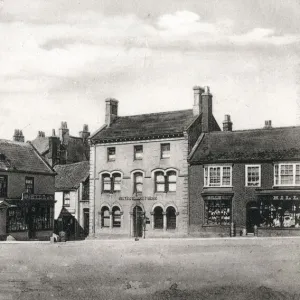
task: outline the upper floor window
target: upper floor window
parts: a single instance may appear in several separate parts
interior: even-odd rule
[[[7,197],[7,176],[3,175],[0,175],[0,197]]]
[[[134,146],[134,160],[139,160],[143,159],[143,145],[138,145]]]
[[[135,173],[134,174],[134,193],[139,194],[137,193],[142,193],[143,189],[143,174],[141,172],[137,172]]]
[[[274,185],[277,186],[296,186],[300,185],[300,163],[284,163],[280,164],[275,164],[274,167]]]
[[[64,192],[63,195],[63,206],[65,207],[69,207],[70,205],[70,192]]]
[[[34,178],[32,177],[25,177],[25,188],[26,192],[30,194],[34,194]]]
[[[115,173],[111,175],[109,174],[103,174],[102,177],[102,191],[105,192],[109,192],[111,193],[116,192],[121,190],[121,184],[122,178],[120,173]]]
[[[232,167],[230,166],[206,166],[204,169],[204,186],[209,187],[221,187],[232,186]]]
[[[116,157],[116,148],[114,147],[111,147],[107,148],[107,160],[110,161],[115,161]]]
[[[162,159],[166,158],[170,158],[170,143],[164,143],[166,144],[161,144],[161,157]]]
[[[83,181],[82,188],[82,200],[88,200],[89,198],[89,179],[87,179],[84,183]]]
[[[252,186],[259,187],[261,184],[261,166],[259,165],[246,165],[245,174],[246,177],[245,182],[246,186],[250,187]]]
[[[161,171],[157,171],[156,173],[155,171],[155,192],[176,192],[177,174],[175,171],[169,171],[165,173]]]

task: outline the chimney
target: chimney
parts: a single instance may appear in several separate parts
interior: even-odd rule
[[[206,86],[205,88],[204,86],[204,91],[201,95],[201,99],[202,101],[200,113],[202,113],[202,132],[208,132],[212,131],[213,125],[212,105],[212,95],[208,86]]]
[[[45,132],[41,131],[38,131],[38,137],[45,137]]]
[[[204,89],[198,86],[194,86],[193,89],[194,93],[194,97],[193,114],[194,116],[198,116],[201,112],[202,108],[202,101],[201,96],[204,91]]]
[[[67,126],[67,122],[61,122],[61,127],[59,129],[59,137],[62,143],[64,144],[68,144],[69,136],[69,130]]]
[[[232,124],[230,115],[225,115],[225,118],[223,122],[223,131],[232,131],[232,127],[233,123]]]
[[[272,121],[270,120],[266,120],[265,123],[264,129],[271,129],[272,127]]]
[[[13,139],[13,141],[22,142],[24,142],[25,139],[24,138],[22,130],[16,129],[15,128]]]
[[[55,137],[56,135],[55,129],[52,129],[52,136]]]
[[[79,135],[83,140],[87,140],[90,135],[89,128],[87,124],[84,124],[83,126],[83,130],[79,132]]]
[[[118,100],[112,98],[108,98],[105,100],[106,104],[105,120],[105,124],[109,127],[118,116]]]

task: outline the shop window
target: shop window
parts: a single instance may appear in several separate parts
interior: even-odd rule
[[[116,157],[116,148],[114,147],[111,147],[107,148],[107,160],[110,161],[115,161]]]
[[[260,200],[260,227],[265,228],[299,228],[300,224],[300,200],[266,200]]]
[[[154,213],[154,228],[157,229],[163,229],[163,209],[161,207],[157,206],[156,208],[155,206]]]
[[[176,212],[175,208],[170,206],[171,207],[168,207],[166,211],[167,225],[167,229],[176,229]]]
[[[143,145],[138,145],[134,146],[134,160],[142,160],[143,158]]]
[[[138,172],[134,173],[134,193],[137,194],[141,194],[143,190],[143,174],[141,172]]]
[[[281,164],[275,164],[274,167],[274,185],[277,186],[299,186],[300,184],[300,163],[285,163]]]
[[[30,194],[34,194],[34,178],[32,177],[25,177],[25,188],[26,192]]]
[[[28,229],[28,225],[27,225],[25,216],[28,209],[14,208],[9,208],[7,214],[7,228],[8,232],[21,231],[23,231]]]
[[[34,220],[35,228],[38,230],[49,230],[53,228],[53,208],[49,206],[36,206],[38,207],[33,207],[34,209]]]
[[[166,144],[161,144],[161,158],[163,159],[170,158],[170,143],[164,143]]]
[[[107,207],[103,207],[101,211],[101,227],[110,227],[110,215],[109,208]]]
[[[170,192],[176,192],[177,175],[176,171],[168,171],[165,175],[163,171],[159,171],[155,172],[155,192],[165,192],[163,193]]]
[[[63,206],[66,207],[70,207],[70,192],[64,192],[63,195]]]
[[[261,185],[261,166],[259,165],[246,165],[246,169],[245,173],[246,177],[246,186],[251,187],[251,186],[258,187]]]
[[[7,176],[3,175],[0,175],[0,197],[7,197]]]
[[[230,166],[208,166],[204,168],[204,185],[207,187],[224,187],[231,186],[232,184],[232,167]]]
[[[121,227],[121,212],[119,207],[113,207],[112,211],[113,223],[113,227]]]
[[[231,215],[231,201],[227,200],[205,200],[205,220],[204,225],[213,226],[217,225],[218,226],[230,225]]]

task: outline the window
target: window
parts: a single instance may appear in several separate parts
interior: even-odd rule
[[[170,158],[170,143],[165,143],[167,144],[161,144],[161,157],[162,159],[169,158]]]
[[[136,145],[138,146],[134,146],[134,160],[142,160],[143,158],[143,146],[141,145]]]
[[[231,201],[229,200],[205,200],[205,220],[204,225],[212,226],[219,225],[230,225],[231,213]]]
[[[63,195],[63,206],[65,207],[69,207],[70,205],[70,192],[64,192]]]
[[[274,185],[277,186],[296,186],[300,185],[300,163],[286,163],[282,164],[275,164],[274,167]]]
[[[110,227],[110,215],[108,207],[103,207],[101,211],[101,227]]]
[[[113,223],[113,227],[121,227],[121,212],[119,207],[113,207],[112,211]]]
[[[34,194],[34,178],[32,177],[25,177],[25,188],[26,192],[30,194]]]
[[[156,208],[155,206],[154,213],[154,228],[157,229],[163,229],[163,209],[161,207],[157,206]]]
[[[116,148],[114,147],[111,147],[107,148],[107,153],[108,161],[115,161],[116,157]]]
[[[155,192],[176,192],[176,189],[177,175],[176,171],[168,171],[165,176],[164,172],[160,171],[156,171],[158,172],[155,172]]]
[[[108,193],[119,192],[121,189],[121,184],[122,178],[120,173],[115,173],[111,176],[110,174],[103,174],[102,177],[102,191]]]
[[[138,194],[142,193],[143,189],[143,174],[141,172],[137,172],[135,173],[134,174],[134,193],[137,194]]]
[[[232,167],[230,166],[208,166],[204,168],[204,186],[209,187],[216,187],[231,186],[232,184]]]
[[[170,206],[171,207],[168,207],[166,211],[167,225],[167,229],[176,229],[176,212],[175,208]]]
[[[44,207],[42,206],[36,206],[34,214],[35,214],[34,221],[35,228],[38,230],[48,230],[53,228],[53,208],[49,206]]]
[[[245,181],[246,186],[251,187],[251,186],[258,187],[261,185],[261,166],[259,165],[246,165],[245,173],[246,179],[246,183]]]
[[[82,188],[82,200],[88,200],[89,198],[89,179],[87,179],[84,183],[83,181]]]
[[[27,230],[28,229],[28,225],[26,223],[26,217],[25,219],[26,210],[24,209],[19,208],[15,207],[16,208],[10,208],[8,209],[7,218],[7,226],[8,232],[19,231]]]
[[[266,199],[262,199],[259,204],[260,212],[260,227],[265,228],[271,228],[275,227],[282,228],[299,228],[300,224],[300,200],[280,200]]]
[[[0,175],[0,197],[7,197],[7,176],[3,175]]]

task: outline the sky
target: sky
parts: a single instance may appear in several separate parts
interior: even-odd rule
[[[22,129],[26,140],[34,139],[39,131],[44,131],[50,136],[53,127],[58,131],[61,121],[66,121],[71,134],[76,136],[84,124],[88,124],[92,133],[104,124],[105,98],[112,97],[119,100],[119,116],[193,108],[193,85],[209,86],[213,97],[213,112],[220,126],[226,113],[231,115],[234,130],[263,127],[265,120],[272,120],[273,126],[289,126],[300,125],[300,70],[300,1],[290,0],[151,0],[0,0],[0,138],[11,139],[15,129]]]

